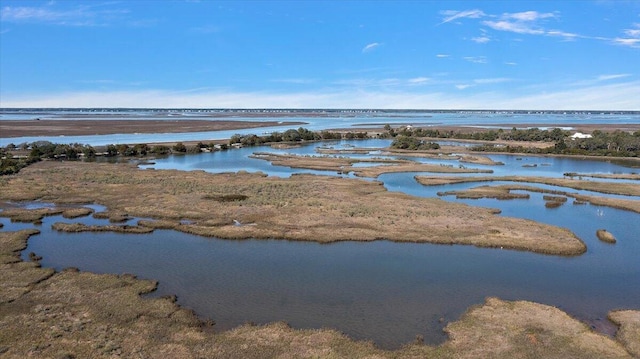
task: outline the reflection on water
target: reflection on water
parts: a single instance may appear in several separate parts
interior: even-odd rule
[[[256,240],[234,241],[203,238],[165,230],[146,235],[103,233],[66,234],[50,231],[51,224],[58,221],[104,224],[108,222],[89,217],[75,220],[52,217],[43,219],[42,234],[33,237],[24,253],[34,252],[44,257],[41,264],[59,269],[70,266],[99,273],[131,273],[159,280],[159,289],[154,295],[177,294],[179,303],[215,320],[218,330],[227,329],[246,322],[264,323],[283,320],[298,328],[335,328],[357,339],[369,339],[386,348],[395,348],[421,334],[429,344],[444,341],[442,329],[446,322],[455,320],[471,305],[481,303],[489,295],[511,300],[524,299],[556,306],[602,330],[612,330],[606,318],[608,310],[620,308],[640,308],[640,226],[637,213],[590,205],[572,205],[571,200],[558,208],[545,208],[541,193],[531,193],[529,200],[498,201],[489,199],[461,201],[467,204],[501,209],[503,215],[530,219],[568,228],[585,241],[589,249],[584,255],[569,258],[497,249],[480,249],[475,247],[420,244],[404,244],[382,241],[367,243],[346,242],[327,245],[276,240]],[[325,143],[292,149],[248,148],[223,152],[168,157],[146,167],[223,172],[246,170],[287,177],[293,173],[306,172],[338,175],[328,171],[310,171],[271,166],[269,162],[248,158],[255,151],[317,155],[314,148]],[[498,174],[557,175],[566,172],[630,173],[629,169],[613,163],[559,158],[523,157],[491,155],[492,159],[503,162],[505,166],[490,166]],[[420,185],[413,178],[416,173],[384,174],[379,179],[390,190],[428,197],[436,196],[435,192],[475,186],[471,184],[429,187]],[[375,140],[370,142],[334,142],[332,146],[342,148],[351,144],[372,148],[388,146],[388,141]],[[607,228],[619,240],[615,245],[600,242],[594,234],[598,228]],[[0,218],[5,230],[33,227]],[[522,163],[545,163],[536,167],[522,167]],[[443,200],[459,201],[450,195]],[[414,159],[421,162],[434,161],[429,159]]]

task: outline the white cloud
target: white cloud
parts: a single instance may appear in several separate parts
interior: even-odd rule
[[[605,75],[601,75],[597,77],[597,80],[600,81],[605,81],[614,79],[625,78],[631,76],[631,74],[609,74]]]
[[[485,56],[475,56],[477,57],[470,56],[466,56],[468,57],[463,57],[463,59],[469,62],[474,63],[481,64],[485,64],[489,62]]]
[[[518,64],[515,62],[504,62],[504,64],[511,66],[515,66]]]
[[[475,8],[474,10],[469,10],[461,11],[449,10],[443,11],[440,13],[446,17],[443,20],[439,25],[463,18],[479,18],[485,16],[484,12]]]
[[[490,20],[481,22],[485,25],[495,30],[513,32],[517,33],[522,34],[543,35],[545,32],[539,28],[535,28],[533,24],[526,22],[501,20],[499,21],[488,21]]]
[[[97,6],[80,5],[70,9],[54,9],[55,2],[49,6],[39,7],[33,7],[21,6],[17,7],[5,6],[0,11],[0,21],[19,23],[41,23],[53,25],[76,26],[104,26],[115,20],[124,18],[129,11],[125,9],[96,9]]]
[[[617,45],[627,46],[635,48],[640,48],[640,23],[633,23],[633,29],[626,29],[622,31],[626,37],[622,38],[618,37],[611,40],[611,42]]]
[[[619,45],[632,47],[636,48],[640,47],[640,38],[616,38],[612,40],[613,43]]]
[[[468,84],[459,84],[454,86],[459,90],[463,90],[473,86],[474,85]]]
[[[492,40],[489,37],[485,36],[481,36],[479,37],[475,37],[471,39],[473,41],[481,44],[490,42]]]
[[[439,58],[447,58],[451,56],[447,54],[446,54],[437,54],[436,57]]]
[[[416,77],[418,78],[413,78],[408,80],[409,83],[412,84],[423,84],[431,80],[429,79],[431,78],[423,77]]]
[[[377,42],[373,42],[375,43],[371,43],[365,46],[362,50],[363,53],[369,52],[380,46],[381,46],[381,44]]]
[[[540,13],[536,11],[524,11],[526,12],[511,13],[507,13],[503,14],[503,18],[514,19],[520,21],[535,21],[541,19],[557,17],[554,13]]]

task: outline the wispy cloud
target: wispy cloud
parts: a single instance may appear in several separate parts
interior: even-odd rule
[[[451,56],[447,54],[446,54],[437,54],[436,57],[439,58],[447,58]]]
[[[640,48],[640,23],[634,23],[632,28],[623,30],[624,37],[618,37],[613,39],[612,42],[617,45],[627,46],[635,48]]]
[[[363,54],[364,53],[372,51],[382,45],[381,44],[381,43],[376,42],[366,45],[362,50]]]
[[[129,14],[129,10],[121,8],[105,8],[101,4],[76,6],[72,8],[62,9],[58,8],[54,2],[49,5],[39,7],[17,6],[19,7],[5,6],[0,11],[0,20],[5,22],[14,23],[40,23],[52,25],[73,26],[105,26],[117,21],[122,21]]]
[[[616,79],[625,78],[631,76],[631,74],[608,74],[604,75],[601,75],[597,77],[597,80],[600,81],[606,81]]]
[[[463,57],[463,59],[469,62],[479,64],[484,64],[488,63],[488,59],[484,56],[466,56],[468,57]]]
[[[473,82],[477,84],[492,84],[508,82],[512,81],[512,79],[508,78],[501,77],[499,78],[493,78],[475,79]]]
[[[565,41],[574,41],[579,39],[603,41],[611,44],[636,48],[640,48],[640,23],[635,23],[629,28],[621,30],[622,35],[614,38],[602,36],[587,35],[548,27],[548,20],[556,20],[560,18],[560,12],[547,12],[529,11],[510,13],[504,13],[499,15],[493,14],[487,14],[480,10],[469,10],[463,11],[447,10],[440,13],[445,16],[443,20],[439,25],[461,19],[480,19],[479,24],[493,30],[526,35],[557,37]],[[492,40],[490,36],[482,29],[483,36],[471,37],[470,40],[479,43],[486,43]]]
[[[439,25],[456,19],[469,18],[483,19],[480,24],[496,31],[512,32],[517,34],[538,35],[560,37],[567,41],[574,40],[578,38],[591,38],[580,34],[554,29],[547,29],[545,26],[546,20],[559,18],[559,12],[547,12],[529,11],[510,13],[505,13],[498,15],[487,14],[479,10],[467,11],[454,11],[448,10],[443,14],[452,14],[443,20]],[[470,38],[473,42],[484,43],[488,42],[492,39],[484,33],[482,36]]]
[[[489,37],[485,36],[481,36],[479,37],[475,37],[471,39],[473,41],[477,43],[483,44],[486,43],[490,42],[491,40]]]
[[[533,23],[521,21],[500,20],[496,21],[489,20],[481,22],[485,25],[495,30],[502,31],[512,32],[520,34],[542,35],[546,32]]]
[[[501,77],[499,78],[488,78],[476,79],[469,81],[465,81],[465,83],[455,85],[455,88],[459,90],[464,90],[472,87],[484,85],[488,85],[502,83],[512,81],[512,79],[508,78]]]
[[[526,12],[509,13],[505,13],[501,15],[499,20],[496,21],[492,20],[483,21],[482,24],[499,31],[508,31],[523,34],[542,35],[547,34],[543,27],[539,24],[539,20],[554,18],[558,16],[554,13],[542,13],[535,11],[524,11]],[[554,31],[554,33],[560,34],[560,31]]]
[[[451,22],[458,19],[467,18],[480,18],[486,16],[483,11],[476,9],[471,10],[460,11],[450,10],[441,11],[441,15],[445,16],[442,21],[439,25],[446,23]]]
[[[416,85],[423,84],[424,84],[430,81],[430,78],[424,77],[419,77],[415,78],[412,78],[408,80],[408,83]]]
[[[536,11],[524,11],[526,12],[511,13],[507,13],[503,14],[503,18],[509,19],[513,19],[518,21],[529,22],[535,21],[541,19],[549,18],[553,18],[557,16],[555,13],[540,13]]]

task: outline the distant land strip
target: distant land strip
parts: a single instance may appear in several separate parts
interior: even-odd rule
[[[72,136],[95,135],[140,133],[173,133],[219,131],[277,126],[294,126],[306,124],[304,122],[262,121],[209,120],[187,120],[183,119],[151,120],[92,120],[88,119],[78,120],[55,120],[47,119],[37,120],[0,120],[0,132],[3,138],[38,136]]]

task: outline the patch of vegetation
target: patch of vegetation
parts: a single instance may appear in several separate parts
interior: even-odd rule
[[[253,134],[242,135],[240,134],[236,134],[231,137],[229,141],[229,145],[256,146],[268,143],[291,142],[313,141],[335,139],[363,139],[368,138],[367,132],[348,132],[344,133],[338,132],[323,131],[319,132],[311,131],[305,128],[301,127],[297,129],[290,129],[282,133],[276,131],[264,136],[260,136]]]
[[[614,235],[606,230],[604,229],[598,229],[596,232],[597,238],[604,242],[611,243],[616,243],[616,239]]]
[[[228,194],[224,195],[205,195],[204,194],[203,199],[208,199],[220,202],[229,202],[244,201],[249,198],[248,197],[248,196],[240,194]]]
[[[439,144],[422,140],[416,137],[410,136],[400,135],[395,137],[390,147],[396,149],[419,150],[434,150],[440,148]]]

